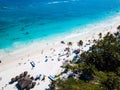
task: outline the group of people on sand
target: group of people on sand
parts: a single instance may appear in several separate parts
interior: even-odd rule
[[[46,75],[43,75],[42,80],[41,77],[42,75],[41,74],[39,75],[34,79],[36,80],[40,80],[41,78],[41,81],[44,81],[46,77]]]

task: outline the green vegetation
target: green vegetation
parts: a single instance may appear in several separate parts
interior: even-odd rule
[[[79,47],[83,45],[83,41],[81,39],[77,44]]]
[[[71,64],[66,66],[65,68],[72,71],[74,75],[71,77],[67,78],[67,80],[59,79],[55,82],[50,84],[54,86],[54,89],[52,88],[50,89],[53,90],[55,90],[56,87],[57,89],[58,90],[120,90],[120,29],[120,25],[118,28],[118,32],[117,32],[113,34],[112,35],[109,31],[102,39],[102,33],[99,34],[99,40],[95,40],[93,41],[97,41],[88,51],[83,53],[79,56],[83,61],[79,63],[71,63]],[[80,46],[84,43],[80,40],[78,43],[79,47]],[[75,79],[75,75],[78,75],[77,79],[76,77]]]
[[[67,44],[69,46],[67,47],[72,46],[72,42],[68,42]]]

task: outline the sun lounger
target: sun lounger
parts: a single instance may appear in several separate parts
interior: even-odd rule
[[[45,59],[45,62],[49,61],[47,60],[49,59]]]
[[[35,67],[35,63],[33,61],[29,63],[32,65],[30,66]]]
[[[55,79],[54,77],[50,75],[50,76],[47,77],[52,81],[56,81],[56,77]]]
[[[42,75],[43,74],[39,74],[35,79],[35,80],[39,80],[37,79],[41,80],[40,79]]]
[[[45,62],[47,62],[48,61],[48,57],[46,55],[45,57]]]

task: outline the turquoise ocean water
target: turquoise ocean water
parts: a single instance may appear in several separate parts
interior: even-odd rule
[[[24,43],[29,43],[34,40],[38,39],[43,40],[49,39],[51,37],[56,38],[55,35],[57,35],[61,36],[61,34],[70,33],[68,32],[73,32],[74,29],[73,28],[79,27],[83,27],[86,25],[99,22],[100,21],[105,19],[110,16],[114,15],[120,11],[120,0],[0,0],[0,49],[11,47],[14,47],[14,44],[17,43],[21,44]]]

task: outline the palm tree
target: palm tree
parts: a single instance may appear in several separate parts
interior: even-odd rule
[[[102,33],[99,33],[99,38],[102,38]]]
[[[81,39],[78,43],[78,45],[79,47],[83,45],[83,41]]]
[[[119,77],[115,77],[113,74],[113,76],[109,76],[107,79],[107,81],[106,79],[103,83],[108,90],[120,90],[120,78]]]
[[[116,37],[120,35],[120,32],[118,31],[115,33],[114,34]]]
[[[72,42],[68,42],[67,44],[69,46],[67,47],[72,46]]]
[[[120,25],[116,28],[119,30],[120,30]]]
[[[109,36],[110,34],[110,32],[107,32],[106,36]]]
[[[49,84],[50,90],[55,90],[55,81],[53,81]]]
[[[93,43],[96,43],[97,40],[95,39],[94,38]]]

